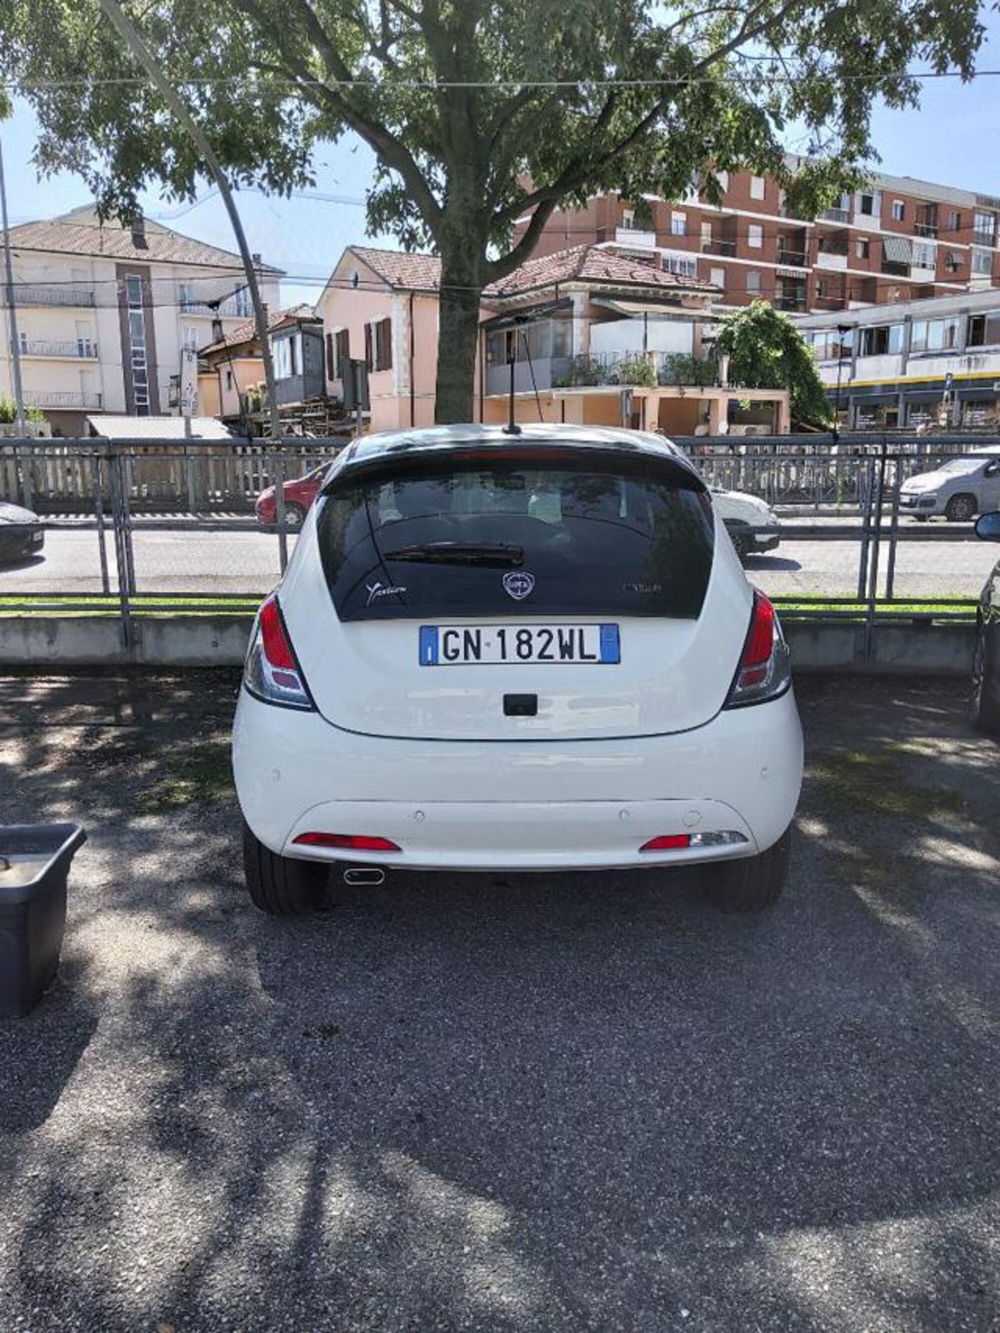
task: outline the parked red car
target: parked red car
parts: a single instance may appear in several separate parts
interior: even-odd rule
[[[300,477],[286,480],[283,485],[286,524],[290,527],[300,527],[320,488],[324,476],[329,467],[328,461]],[[276,511],[276,491],[273,485],[261,492],[255,503],[255,510],[258,522],[264,525],[271,525],[277,522]]]

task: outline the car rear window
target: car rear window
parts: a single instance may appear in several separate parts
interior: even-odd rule
[[[559,460],[558,465],[517,461],[425,463],[353,480],[349,471],[320,502],[318,532],[322,564],[340,620],[410,618],[599,615],[698,618],[711,570],[714,532],[709,501],[700,482],[669,460],[669,467],[627,457],[619,464]]]

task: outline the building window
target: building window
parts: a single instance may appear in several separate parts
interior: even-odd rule
[[[995,237],[995,214],[976,210],[973,216],[973,222],[974,240],[977,244],[993,246]]]
[[[712,223],[709,221],[702,221],[700,225],[700,237],[702,249],[707,249],[710,245],[712,241]]]
[[[189,282],[179,282],[179,303],[182,312],[188,312],[194,309],[197,304],[193,284]]]
[[[726,273],[724,269],[720,268],[710,268],[710,280],[712,284],[724,288],[726,284]]]
[[[150,414],[150,399],[145,314],[143,303],[143,286],[141,276],[127,275],[125,279],[125,292],[130,363],[134,410],[137,416],[146,416]]]
[[[948,273],[955,273],[960,269],[963,261],[962,255],[956,251],[951,251],[947,253],[945,260],[945,268]]]
[[[953,234],[959,232],[962,227],[962,215],[960,211],[953,211],[948,212],[947,219],[947,228],[948,232]]]
[[[752,248],[762,248],[763,242],[763,227],[759,224],[749,224],[747,236],[748,245]]]
[[[858,211],[862,214],[868,216],[875,216],[875,196],[873,192],[866,191],[860,193],[858,199]]]
[[[757,271],[749,270],[746,275],[746,290],[748,294],[755,295],[759,295],[761,291],[761,274]]]
[[[856,240],[855,249],[857,259],[868,260],[870,252],[870,241],[866,238],[860,238]]]
[[[233,311],[236,316],[243,318],[250,318],[252,315],[252,303],[248,286],[245,286],[238,289],[233,296]]]
[[[671,221],[670,234],[676,236],[682,236],[686,235],[687,227],[687,218],[685,213],[679,212],[672,212],[671,217]]]
[[[1000,344],[1000,311],[973,316],[969,319],[967,346],[994,346]]]
[[[696,261],[693,257],[684,255],[668,255],[662,256],[662,265],[664,270],[680,276],[697,277],[697,266]]]
[[[299,351],[300,335],[296,333],[290,336],[287,341],[289,359],[290,375],[295,378],[300,372],[300,364]]]
[[[821,278],[816,280],[816,298],[822,300],[826,298],[828,294],[828,283],[826,279]]]
[[[925,269],[936,269],[936,247],[930,243],[914,240],[912,254],[912,263],[914,267]]]
[[[389,317],[365,326],[365,351],[367,367],[371,371],[380,371],[392,369],[392,354],[391,339],[392,323]]]
[[[971,271],[973,275],[990,277],[992,273],[992,254],[989,250],[973,248],[971,254]]]
[[[959,343],[960,319],[956,316],[941,319],[913,321],[911,339],[911,350],[915,352],[922,351],[940,351],[954,349]]]
[[[234,387],[234,378],[232,370],[227,370],[225,377],[225,386],[227,391],[232,391]]]
[[[729,179],[729,173],[724,170],[716,172],[716,178],[718,182],[720,191],[724,194],[728,191]]]
[[[764,177],[756,175],[751,175],[750,180],[750,198],[756,200],[763,200],[765,197],[765,181]]]
[[[905,214],[906,210],[904,201],[898,200],[894,200],[892,204],[892,219],[897,222],[901,222],[905,220]]]
[[[197,351],[200,342],[199,333],[197,326],[189,325],[184,325],[182,331],[182,346],[185,351]]]
[[[272,349],[273,371],[276,380],[288,379],[291,373],[290,364],[290,359],[288,339],[282,338],[272,342]]]
[[[864,328],[859,331],[860,342],[859,356],[888,355],[897,355],[901,353],[903,344],[903,324],[895,324],[884,326],[873,326]]]

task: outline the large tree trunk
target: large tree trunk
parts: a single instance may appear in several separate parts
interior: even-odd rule
[[[440,238],[442,269],[440,301],[435,420],[439,425],[474,420],[475,368],[478,334],[483,240],[470,229],[463,229],[452,224],[445,227]]]

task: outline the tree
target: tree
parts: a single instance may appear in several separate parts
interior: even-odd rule
[[[723,320],[716,342],[716,355],[729,357],[728,383],[732,388],[787,389],[791,390],[791,412],[794,420],[806,425],[827,427],[833,424],[833,414],[811,350],[791,320],[763,300],[756,300],[748,306],[734,312]]]
[[[680,198],[696,179],[709,199],[720,195],[718,172],[747,167],[776,176],[788,190],[788,206],[812,211],[862,179],[861,168],[874,156],[869,137],[870,106],[879,97],[897,108],[917,103],[919,83],[905,72],[913,59],[938,72],[955,67],[967,79],[984,34],[975,0],[750,0],[740,5],[690,0],[665,7],[654,0],[272,0],[127,0],[125,8],[176,83],[185,87],[193,112],[234,181],[280,193],[309,184],[315,145],[353,130],[375,151],[379,165],[366,212],[370,231],[391,231],[406,249],[433,245],[443,260],[436,414],[441,421],[471,418],[479,294],[529,258],[552,211],[602,190]],[[43,172],[69,167],[84,174],[103,210],[128,216],[141,189],[159,186],[169,197],[192,198],[205,171],[198,155],[91,0],[0,0],[0,70],[34,104],[43,128],[35,159]],[[785,161],[781,136],[793,125],[810,140],[810,161],[797,172]],[[515,244],[513,226],[522,216],[531,219]]]

